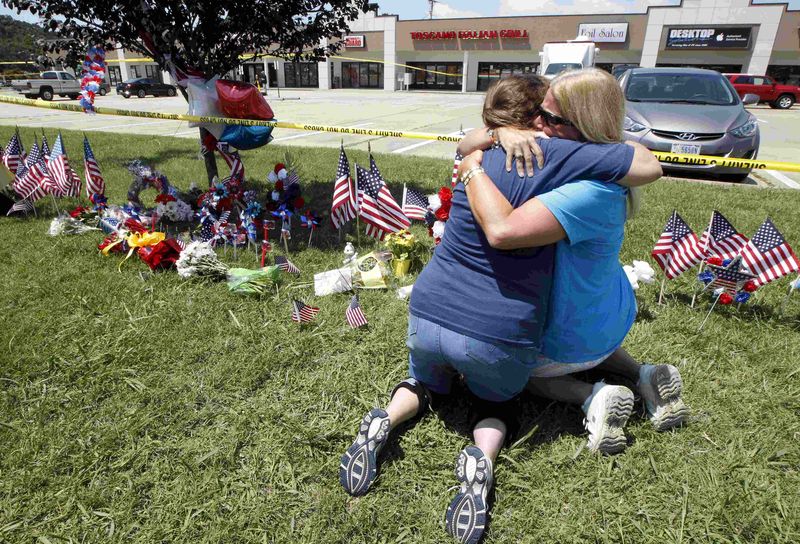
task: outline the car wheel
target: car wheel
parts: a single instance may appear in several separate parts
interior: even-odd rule
[[[131,93],[126,92],[121,95],[124,97],[124,98],[129,99],[131,95],[129,94]]]
[[[145,98],[146,94],[144,90],[142,89],[141,89],[137,92],[137,96],[140,98]]]
[[[107,93],[106,89],[102,88],[101,88],[99,92],[100,96],[105,96]]]
[[[167,91],[167,96],[172,97],[176,96],[176,92],[173,88],[169,88]]]
[[[51,101],[53,98],[53,93],[52,89],[46,88],[47,89],[42,89],[40,92],[40,96],[43,100],[47,101]]]
[[[779,97],[775,102],[775,106],[779,109],[787,109],[791,108],[795,101],[793,96],[788,94],[784,94]]]
[[[750,172],[738,174],[727,174],[719,175],[720,180],[722,181],[734,183],[741,183],[746,181],[749,176]]]
[[[774,102],[769,102],[768,104],[771,109],[777,109],[778,107],[776,103],[776,102],[772,101]]]

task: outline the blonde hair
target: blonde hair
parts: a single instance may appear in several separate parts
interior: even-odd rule
[[[500,80],[490,87],[486,94],[482,114],[485,126],[489,128],[510,127],[521,129],[532,129],[536,115],[550,83],[545,77],[534,75],[527,76],[511,75]]]
[[[580,70],[565,72],[552,80],[550,90],[559,107],[561,116],[571,122],[581,134],[586,141],[597,143],[619,143],[623,141],[623,126],[625,114],[625,100],[620,86],[614,77],[609,73],[597,68],[588,68]],[[633,217],[640,207],[641,196],[637,188],[629,188],[627,219]]]

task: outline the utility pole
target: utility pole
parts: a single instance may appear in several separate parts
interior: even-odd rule
[[[433,12],[435,4],[440,3],[438,0],[428,0],[429,6],[429,19],[433,19]]]

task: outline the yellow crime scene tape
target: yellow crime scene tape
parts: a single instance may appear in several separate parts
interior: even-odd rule
[[[207,116],[197,116],[185,114],[138,111],[104,107],[95,107],[97,114],[165,120],[183,121],[195,123],[226,124],[249,126],[267,126],[299,130],[340,134],[429,140],[458,143],[462,137],[430,133],[394,130],[331,126],[327,125],[241,119]],[[679,165],[712,166],[760,170],[773,170],[791,172],[800,172],[800,163],[733,158],[701,155],[688,155],[654,151],[654,155],[663,163]],[[77,104],[55,103],[42,100],[0,95],[0,103],[6,103],[73,112],[83,113],[83,108]]]

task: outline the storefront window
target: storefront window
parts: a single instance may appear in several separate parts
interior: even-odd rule
[[[800,86],[800,66],[769,65],[767,69],[767,74],[773,78],[775,82],[781,84],[796,85]]]
[[[457,63],[430,63],[410,62],[408,65],[414,68],[406,70],[414,75],[409,88],[416,89],[431,89],[454,90],[461,90],[462,86],[463,64],[459,62]]]
[[[381,63],[359,62],[344,62],[342,65],[342,88],[383,88],[383,66]]]
[[[318,68],[316,63],[306,63],[301,62],[297,63],[284,63],[285,87],[318,87]]]
[[[146,77],[156,82],[163,83],[162,74],[157,65],[145,65],[145,73]]]
[[[512,75],[526,75],[535,74],[538,67],[538,63],[479,63],[478,68],[478,84],[477,89],[480,91],[485,91],[495,82],[505,77]]]
[[[122,81],[121,74],[121,70],[119,66],[109,66],[108,69],[109,80],[111,85],[115,85]]]

